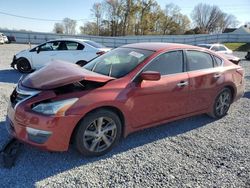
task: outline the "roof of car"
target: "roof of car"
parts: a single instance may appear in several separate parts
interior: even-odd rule
[[[121,46],[121,47],[128,48],[133,48],[149,50],[154,51],[159,51],[165,49],[182,48],[189,48],[187,49],[193,48],[197,48],[197,47],[190,45],[174,43],[170,43],[154,42],[144,42],[142,43],[137,43],[129,44]]]
[[[72,38],[59,38],[57,39],[56,39],[48,41],[48,42],[53,41],[63,41],[61,40],[66,41],[71,41],[78,42],[82,42],[91,41],[89,40],[84,39]]]

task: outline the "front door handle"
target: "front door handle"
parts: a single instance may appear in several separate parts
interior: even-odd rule
[[[182,81],[177,84],[178,87],[183,87],[188,85],[188,81]]]

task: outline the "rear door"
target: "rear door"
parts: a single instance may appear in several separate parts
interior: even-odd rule
[[[134,126],[143,126],[179,116],[185,114],[188,101],[188,93],[189,89],[188,82],[188,74],[184,72],[183,61],[183,52],[180,50],[178,51],[167,52],[155,58],[149,65],[145,67],[143,71],[156,71],[161,73],[161,79],[158,81],[143,81],[133,87],[128,95],[132,96],[129,99],[127,104],[133,117]]]
[[[220,85],[223,84],[223,79],[224,75],[223,70],[219,65],[218,67],[213,64],[215,64],[212,56],[208,53],[200,51],[192,50],[186,50],[187,68],[188,72],[190,87],[190,95],[188,105],[188,113],[196,112],[200,111],[205,110],[209,107],[214,100],[214,98],[219,91]]]

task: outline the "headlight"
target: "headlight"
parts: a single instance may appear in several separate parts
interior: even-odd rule
[[[58,101],[46,103],[41,103],[36,106],[32,108],[33,111],[44,114],[49,115],[54,115],[63,116],[67,110],[68,109],[79,99],[77,98],[74,98],[70,99]]]

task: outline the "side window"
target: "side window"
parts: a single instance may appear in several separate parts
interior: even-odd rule
[[[48,42],[44,44],[39,47],[40,51],[49,51],[58,50],[59,47],[61,42],[59,41],[50,41],[52,42]],[[36,48],[34,48],[36,49],[31,51],[34,51],[38,49]]]
[[[68,48],[65,41],[60,41],[56,49],[57,50],[61,51],[62,50],[68,50]]]
[[[183,55],[182,51],[171,51],[173,52],[168,52],[157,57],[143,70],[146,71],[155,71],[160,72],[161,75],[166,75],[170,74],[179,73],[183,72]]]
[[[57,50],[59,46],[60,42],[58,41],[54,41],[53,43],[52,41],[52,46],[53,50]]]
[[[217,67],[222,65],[222,60],[219,58],[215,56],[214,55],[215,63],[216,68]]]
[[[214,51],[219,51],[219,47],[218,46],[214,46],[210,49]]]
[[[83,44],[77,43],[77,50],[83,50],[85,47]]]
[[[203,69],[212,68],[213,66],[213,61],[211,55],[210,55],[207,53],[196,51],[187,51],[188,70],[191,71]]]
[[[39,47],[39,50],[42,51],[53,51],[54,50],[53,47],[53,42],[48,42],[44,44]]]
[[[219,46],[219,50],[217,51],[226,51],[226,48],[223,46]]]
[[[69,50],[83,50],[84,48],[85,47],[81,44],[76,42],[66,41],[65,43],[68,51]]]

